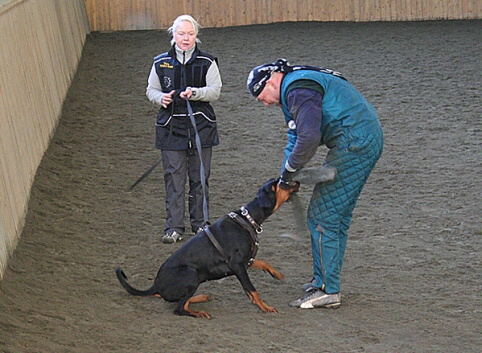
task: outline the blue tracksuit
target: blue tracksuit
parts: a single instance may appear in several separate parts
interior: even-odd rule
[[[325,145],[330,149],[323,164],[336,168],[337,175],[334,181],[316,185],[308,208],[307,221],[311,236],[315,286],[324,289],[328,294],[340,292],[340,275],[352,214],[358,198],[369,175],[381,155],[383,146],[383,132],[375,109],[351,84],[344,79],[329,72],[301,69],[286,74],[281,85],[281,102],[286,121],[289,127],[288,134],[288,143],[285,150],[285,158],[290,168],[299,169],[312,157],[319,145]]]

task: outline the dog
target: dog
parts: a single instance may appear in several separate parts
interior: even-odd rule
[[[206,295],[194,295],[201,283],[234,275],[237,277],[249,299],[264,312],[278,313],[275,308],[267,305],[260,297],[249,277],[247,270],[249,267],[259,269],[269,273],[273,277],[279,280],[284,279],[284,275],[275,269],[265,261],[255,259],[258,246],[258,234],[262,232],[261,224],[282,204],[277,198],[277,186],[279,179],[270,179],[260,187],[255,198],[240,209],[222,217],[191,238],[172,254],[161,266],[152,286],[146,290],[137,290],[127,282],[127,277],[121,268],[116,268],[116,275],[121,284],[131,295],[142,296],[154,295],[160,297],[169,302],[178,302],[177,306],[174,311],[175,314],[202,318],[211,318],[210,314],[204,311],[196,311],[189,308],[189,304],[206,302],[211,299]],[[289,190],[289,194],[298,190],[299,184]]]

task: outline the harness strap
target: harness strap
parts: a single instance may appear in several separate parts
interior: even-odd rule
[[[207,235],[209,239],[215,247],[224,258],[229,265],[230,259],[228,255],[224,249],[215,238],[211,231],[210,231],[209,227],[205,227],[204,230]]]
[[[255,260],[258,251],[259,245],[258,231],[253,228],[247,221],[234,212],[229,212],[228,216],[239,224],[243,228],[248,231],[251,237],[252,241],[252,247],[250,259],[248,262],[247,267],[251,266]],[[214,246],[223,257],[228,264],[230,263],[230,259],[228,254],[219,242],[215,238],[212,232],[210,231],[209,226],[205,226],[204,230],[209,239]]]
[[[255,259],[259,246],[259,244],[258,231],[253,228],[250,224],[236,213],[235,212],[231,212],[227,215],[234,220],[239,224],[245,229],[248,231],[251,236],[253,244],[252,246],[251,257],[248,263],[248,267],[251,266]]]

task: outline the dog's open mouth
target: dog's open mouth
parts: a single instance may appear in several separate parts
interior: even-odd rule
[[[274,208],[273,213],[277,211],[281,206],[284,203],[288,200],[293,193],[298,191],[300,187],[300,183],[295,183],[295,184],[292,188],[288,189],[284,189],[279,186],[279,184],[275,186],[272,186],[275,188],[276,196],[276,203]]]

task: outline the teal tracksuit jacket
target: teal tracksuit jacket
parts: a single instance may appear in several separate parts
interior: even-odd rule
[[[373,106],[346,80],[337,73],[330,70],[299,69],[286,74],[283,78],[280,95],[282,107],[288,127],[288,141],[285,151],[285,161],[293,168],[298,169],[307,161],[296,157],[304,154],[297,148],[298,134],[297,124],[301,125],[301,119],[310,119],[309,109],[304,109],[305,114],[298,114],[299,107],[292,106],[297,94],[306,93],[304,86],[311,90],[313,86],[320,87],[318,95],[321,99],[321,120],[319,145],[326,145],[329,149],[326,158],[321,164],[336,168],[337,172],[336,179],[330,182],[315,185],[307,214],[307,222],[311,235],[314,275],[314,286],[323,289],[327,294],[340,292],[340,276],[352,214],[359,196],[371,172],[381,155],[383,147],[383,133],[379,119]],[[305,104],[319,104],[319,100],[314,99]],[[312,111],[320,112],[320,106],[315,106]],[[311,152],[307,151],[310,156],[314,153],[311,145]]]

